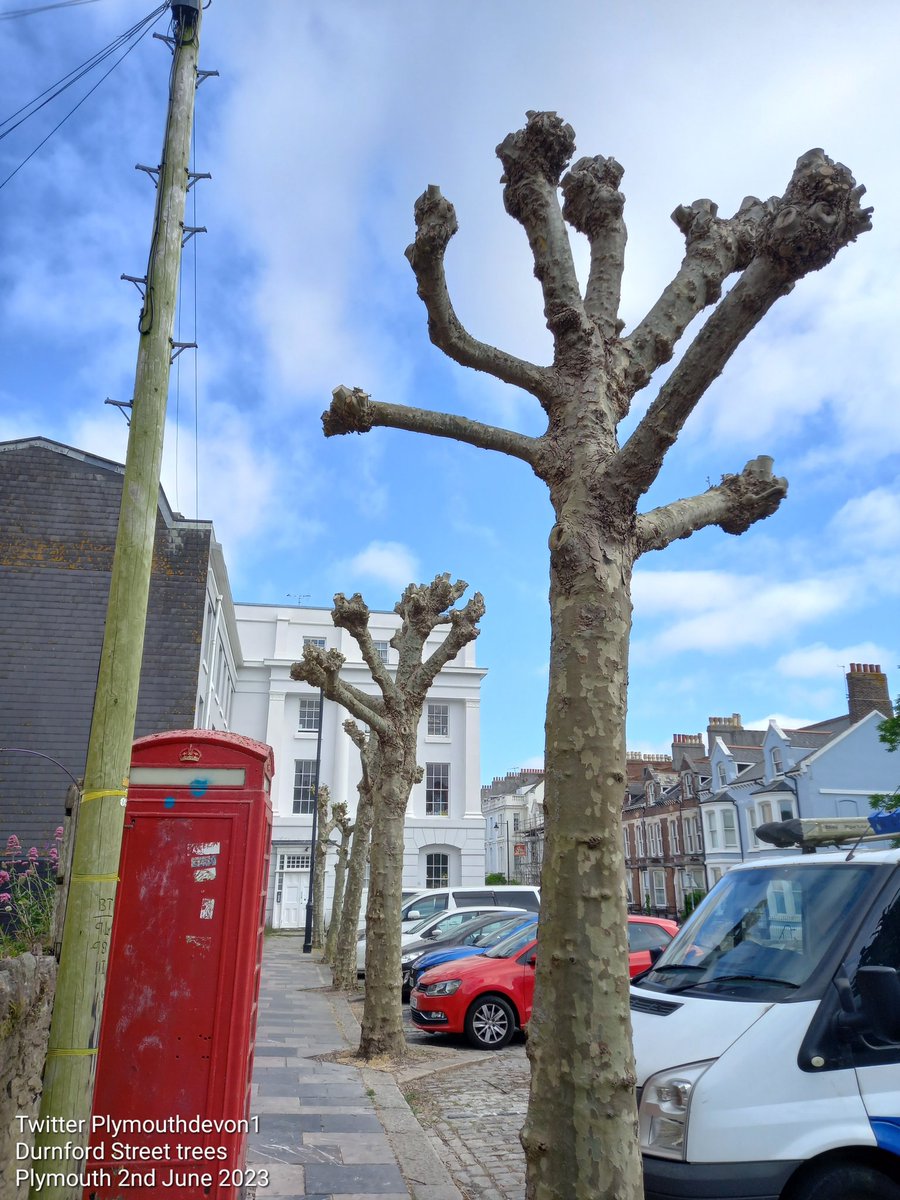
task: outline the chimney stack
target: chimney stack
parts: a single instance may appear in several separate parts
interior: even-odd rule
[[[894,715],[888,687],[887,677],[878,664],[867,664],[851,663],[849,671],[846,676],[850,718],[851,724],[855,724],[872,711],[876,711],[887,717]]]

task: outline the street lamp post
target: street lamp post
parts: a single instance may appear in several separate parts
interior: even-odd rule
[[[317,822],[323,722],[324,716],[324,693],[320,688],[315,773],[313,792],[313,800],[309,879],[304,940],[302,952],[310,954],[312,947],[314,895],[316,860]]]

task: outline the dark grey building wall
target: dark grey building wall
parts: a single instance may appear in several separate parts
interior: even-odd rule
[[[36,751],[54,758],[77,778],[83,773],[99,662],[123,478],[115,464],[87,456],[83,459],[39,439],[0,444],[0,746]],[[169,520],[159,511],[135,736],[193,725],[210,544],[210,528]],[[17,834],[25,847],[47,845],[63,816],[67,779],[64,773],[39,757],[0,751],[0,848],[11,832]]]

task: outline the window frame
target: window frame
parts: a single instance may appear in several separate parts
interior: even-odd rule
[[[450,762],[427,762],[425,766],[425,817],[448,818],[450,814]]]

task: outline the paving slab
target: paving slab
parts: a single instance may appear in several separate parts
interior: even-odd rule
[[[331,971],[317,955],[303,954],[300,936],[275,934],[265,941],[250,1113],[258,1119],[258,1129],[248,1137],[247,1166],[267,1174],[258,1178],[253,1200],[475,1200],[460,1191],[390,1075],[343,1062],[321,1061],[321,1056],[337,1050],[356,1050],[360,1026],[347,996],[331,990]]]

